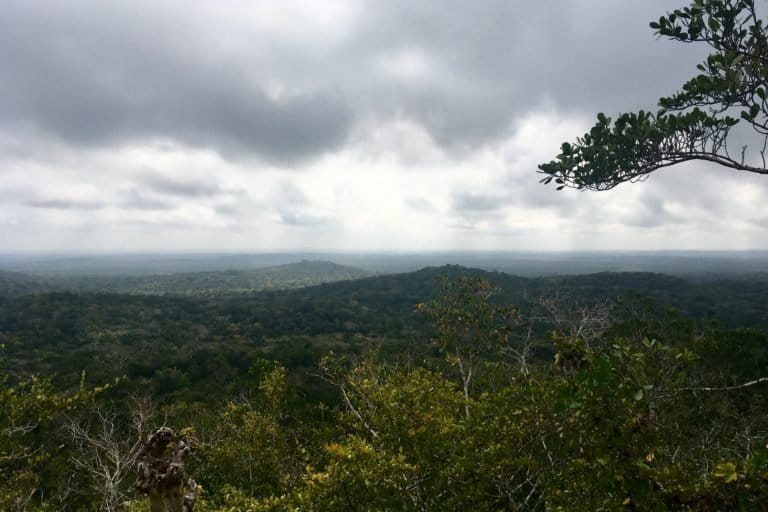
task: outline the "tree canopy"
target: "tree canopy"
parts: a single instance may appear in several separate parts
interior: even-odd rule
[[[564,142],[556,159],[539,165],[540,172],[546,175],[541,181],[547,184],[554,182],[560,190],[565,187],[594,190],[608,190],[623,182],[641,181],[655,170],[693,160],[713,162],[734,170],[766,174],[766,149],[768,142],[768,39],[765,20],[759,19],[754,0],[694,0],[690,6],[668,13],[650,24],[658,35],[684,43],[704,43],[714,51],[698,66],[699,74],[685,83],[680,91],[659,100],[657,112],[620,113],[614,120],[602,113],[598,113],[596,126],[573,143]],[[747,147],[736,142],[733,130],[737,125],[745,125],[761,139],[758,150],[750,153]]]

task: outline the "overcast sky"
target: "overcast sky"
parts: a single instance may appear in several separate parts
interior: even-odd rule
[[[655,38],[647,22],[686,2],[651,0],[530,1],[492,0],[150,0],[3,0],[0,4],[0,251],[220,250],[225,251],[318,250],[394,250],[745,249],[768,248],[768,178],[695,164],[661,170],[644,183],[623,185],[607,193],[560,191],[538,184],[537,164],[554,158],[562,141],[574,139],[592,125],[595,114],[650,108],[694,74],[703,50]]]

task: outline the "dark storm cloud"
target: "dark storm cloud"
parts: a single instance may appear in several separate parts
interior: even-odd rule
[[[404,116],[426,127],[435,140],[448,147],[471,147],[491,141],[508,130],[510,122],[549,96],[561,108],[588,112],[653,105],[659,95],[670,92],[693,71],[697,54],[680,50],[680,45],[655,41],[646,23],[674,5],[658,0],[643,2],[500,2],[493,0],[432,2],[407,0],[367,1],[349,37],[323,51],[314,50],[326,42],[313,40],[309,30],[305,40],[275,41],[207,22],[204,10],[187,3],[74,0],[70,2],[6,0],[0,7],[0,125],[29,127],[79,146],[94,146],[165,137],[190,145],[213,148],[227,156],[252,155],[283,162],[307,159],[343,145],[356,120]],[[406,61],[404,73],[397,67],[416,54],[416,77]],[[269,93],[272,79],[288,86],[283,92]]]
[[[564,2],[549,0],[538,2],[499,2],[495,0],[429,2],[406,0],[394,0],[385,2],[372,2],[357,48],[370,54],[395,55],[399,49],[416,49],[435,63],[432,77],[419,81],[394,83],[397,90],[381,96],[426,126],[437,140],[446,144],[469,144],[486,142],[507,130],[511,120],[531,110],[544,98],[551,98],[559,109],[587,113],[655,106],[657,97],[674,92],[683,80],[696,72],[695,65],[702,52],[683,45],[655,40],[647,23],[677,5],[668,1],[620,2],[604,0],[592,2]]]
[[[336,93],[301,89],[274,98],[267,94],[252,63],[218,59],[210,51],[219,35],[197,32],[206,20],[184,26],[185,16],[174,17],[149,3],[75,1],[61,2],[10,0],[0,6],[0,116],[0,123],[34,128],[77,145],[91,146],[163,136],[189,144],[217,149],[225,155],[254,154],[274,160],[297,160],[334,148],[345,139],[351,123],[351,112]]]
[[[64,199],[53,199],[30,200],[23,203],[27,206],[34,208],[68,210],[97,210],[105,208],[109,205],[103,202],[88,200]]]

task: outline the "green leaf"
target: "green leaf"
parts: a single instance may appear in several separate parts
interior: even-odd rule
[[[716,465],[714,473],[713,472],[714,476],[725,481],[727,483],[733,482],[738,479],[738,475],[735,464],[730,462],[725,462]]]

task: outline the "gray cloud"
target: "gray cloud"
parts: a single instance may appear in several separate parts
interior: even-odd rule
[[[125,198],[119,203],[120,207],[126,209],[150,211],[163,211],[175,209],[175,205],[171,202],[150,197],[143,195],[134,189],[133,189],[124,195]]]
[[[432,202],[425,198],[414,197],[416,198],[409,198],[404,201],[405,205],[414,210],[424,212],[435,212],[436,208]]]
[[[191,179],[187,180],[182,178],[171,178],[157,174],[147,174],[142,181],[142,185],[156,192],[163,194],[190,198],[211,197],[222,193],[222,189],[218,184],[195,181]]]
[[[297,186],[293,182],[285,181],[280,184],[274,198],[277,205],[277,212],[281,223],[287,226],[300,227],[311,227],[322,228],[339,226],[340,224],[338,220],[330,216],[317,214],[312,212],[312,207],[313,203],[307,195]]]
[[[303,227],[329,227],[338,225],[338,221],[330,217],[315,215],[300,211],[283,210],[279,212],[279,215],[282,223],[290,226]]]
[[[180,2],[111,2],[108,7],[94,0],[66,2],[6,0],[0,18],[0,125],[32,127],[77,146],[117,144],[159,137],[217,150],[227,156],[252,155],[283,162],[310,158],[341,146],[357,120],[405,116],[426,127],[438,143],[457,149],[488,143],[508,131],[511,121],[550,96],[561,108],[590,111],[653,105],[659,95],[670,92],[694,70],[695,57],[672,44],[655,42],[646,24],[670,6],[660,0],[627,3],[602,0],[586,6],[575,3],[498,2],[494,0],[431,2],[401,0],[364,2],[364,14],[348,37],[333,45],[307,37],[290,41],[258,39],[258,34],[208,23],[202,8],[199,12]],[[279,93],[270,93],[271,82],[283,84]]]
[[[205,39],[224,35],[202,31],[206,20],[179,15],[172,1],[155,6],[153,2],[114,2],[107,6],[100,2],[81,0],[65,4],[51,1],[31,2],[9,0],[0,7],[0,59],[4,64],[0,72],[0,122],[7,125],[30,126],[80,147],[128,142],[164,136],[191,145],[213,148],[226,155],[255,154],[270,160],[291,161],[319,154],[344,142],[353,117],[339,95],[329,90],[301,89],[273,98],[265,91],[269,70],[260,70],[245,56],[239,62],[226,55],[220,61],[210,53],[217,41]]]
[[[219,215],[226,216],[232,216],[236,217],[242,214],[244,210],[241,205],[235,204],[220,204],[222,205],[217,205],[213,208]]]
[[[588,113],[654,106],[659,96],[674,92],[682,80],[696,73],[695,60],[703,55],[700,51],[654,40],[647,23],[672,7],[667,1],[629,2],[598,1],[588,4],[569,2],[499,2],[494,0],[431,2],[394,0],[386,2],[371,2],[356,48],[369,55],[395,56],[404,49],[416,51],[435,66],[424,79],[390,83],[395,89],[381,95],[385,108],[397,108],[427,127],[436,139],[446,145],[474,145],[492,140],[509,129],[510,122],[536,106],[543,98],[550,98],[562,109]]]
[[[682,220],[668,211],[664,199],[657,196],[650,196],[646,195],[641,200],[633,212],[622,219],[625,225],[644,228],[653,228],[672,223],[678,223]]]
[[[606,194],[583,194],[537,184],[536,163],[553,157],[563,139],[577,136],[570,127],[583,125],[594,114],[650,107],[696,72],[703,48],[654,39],[647,22],[686,2],[650,1],[535,2],[391,0],[348,0],[351,15],[335,13],[341,0],[326,3],[292,0],[282,2],[147,0],[37,0],[6,0],[0,3],[0,166],[4,187],[0,194],[0,224],[35,225],[35,233],[50,233],[48,241],[15,228],[17,243],[29,248],[87,242],[95,246],[185,246],[292,247],[304,244],[329,247],[471,246],[506,247],[510,240],[494,241],[494,237],[531,235],[532,244],[545,247],[642,246],[721,244],[715,229],[765,229],[759,207],[768,194],[764,178],[729,175],[698,164],[657,172],[645,184],[621,187]],[[730,238],[739,247],[766,243],[751,233]],[[87,200],[67,198],[64,190],[86,194]],[[0,229],[0,239],[11,240],[11,228]]]
[[[13,203],[20,202],[22,199],[31,195],[31,191],[25,189],[4,187],[0,189],[0,199],[5,203]]]
[[[309,205],[311,202],[304,192],[292,182],[285,181],[281,185],[277,194],[280,204],[290,205],[292,208]]]
[[[508,203],[508,199],[500,196],[460,192],[454,194],[453,203],[454,210],[462,212],[492,212],[500,209]]]
[[[30,200],[24,203],[25,205],[33,208],[67,210],[97,210],[105,208],[109,205],[103,202],[91,200],[62,199],[57,198],[48,199]]]

